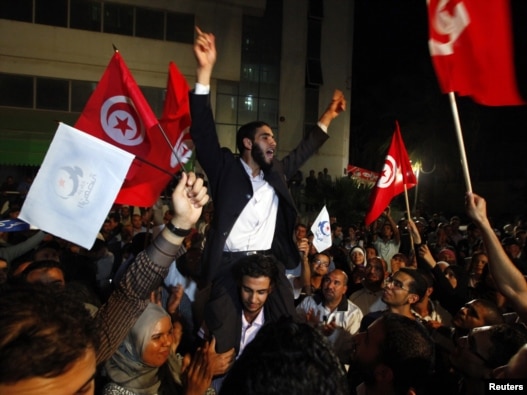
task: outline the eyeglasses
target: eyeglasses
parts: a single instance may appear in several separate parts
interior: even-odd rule
[[[395,288],[398,289],[407,290],[405,291],[410,292],[412,291],[408,288],[404,286],[403,282],[394,278],[392,277],[394,276],[390,276],[385,279],[385,283],[387,286],[390,285]]]
[[[315,260],[312,262],[316,265],[321,265],[327,268],[328,268],[330,264],[325,262],[323,262],[320,260]]]

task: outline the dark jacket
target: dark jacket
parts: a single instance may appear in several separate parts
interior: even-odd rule
[[[197,95],[190,92],[190,106],[192,121],[190,132],[196,151],[198,161],[207,175],[209,190],[214,206],[214,218],[208,233],[203,255],[204,274],[208,280],[213,280],[220,270],[219,265],[226,240],[240,214],[252,196],[253,192],[250,179],[241,163],[241,159],[228,149],[220,146],[210,105],[210,95]],[[308,158],[330,137],[317,126],[302,140],[298,146],[281,160],[274,158],[272,168],[263,176],[275,190],[279,198],[279,203],[272,249],[275,256],[289,269],[295,268],[299,261],[299,253],[292,236],[298,213],[288,188],[287,183]]]

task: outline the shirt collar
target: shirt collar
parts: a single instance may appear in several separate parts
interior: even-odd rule
[[[348,301],[344,294],[336,309],[338,311],[347,311],[348,309]],[[324,300],[323,295],[322,293],[316,293],[313,297],[314,300],[317,305],[323,304]]]
[[[259,327],[263,326],[263,325],[265,321],[264,308],[262,308],[259,313],[255,319],[252,323],[250,323],[246,320],[245,316],[242,311],[242,328],[244,329],[250,326],[259,326]]]
[[[260,171],[258,175],[253,177],[252,174],[252,170],[248,164],[240,157],[240,161],[242,164],[242,165],[252,181],[261,181],[264,179],[264,175],[263,170],[260,169]]]

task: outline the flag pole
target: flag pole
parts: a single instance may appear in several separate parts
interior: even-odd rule
[[[174,174],[155,164],[145,159],[138,156],[135,156],[135,160],[136,159],[158,170],[174,178],[177,177],[177,174]]]
[[[158,123],[157,125],[165,140],[170,148],[172,153],[176,159],[180,167],[183,172],[185,171],[184,168],[183,164],[181,163],[177,154],[174,150],[174,145],[173,147],[166,133],[159,122]]]
[[[174,148],[171,143],[166,133],[159,122],[158,121],[157,125],[163,136],[169,147],[176,158],[176,159],[182,170],[183,172],[184,170],[183,165],[182,165],[178,157],[174,151]],[[153,164],[143,159],[136,157],[140,160],[158,169],[159,170],[171,175],[172,177],[172,174]],[[112,43],[112,45],[114,52],[119,52],[119,51],[115,44]]]
[[[457,136],[460,151],[461,159],[461,163],[466,185],[467,192],[472,192],[472,189],[468,166],[462,134],[461,126],[457,109],[457,106],[454,92],[448,92],[449,97]]]
[[[406,183],[404,184],[405,200],[407,212],[407,220],[410,220],[411,218],[410,206],[409,201],[408,192]],[[413,240],[412,233],[410,232],[409,231],[411,250],[413,251],[414,249],[413,244],[414,246]]]

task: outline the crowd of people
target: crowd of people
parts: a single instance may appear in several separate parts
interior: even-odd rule
[[[216,58],[215,36],[197,29],[194,50],[197,63],[196,86],[189,94],[192,119],[191,134],[204,177],[184,172],[169,201],[145,209],[115,204],[90,251],[41,231],[3,232],[0,256],[0,393],[5,394],[215,394],[483,394],[488,381],[527,379],[527,281],[527,225],[519,221],[500,234],[488,216],[485,199],[474,193],[466,193],[466,225],[456,216],[441,219],[431,216],[393,220],[389,207],[368,229],[359,224],[341,224],[333,216],[331,227],[332,247],[317,251],[309,225],[301,223],[294,196],[301,166],[329,139],[328,127],[347,105],[342,92],[336,90],[314,129],[289,154],[278,160],[273,130],[265,122],[252,122],[238,129],[236,154],[220,146],[210,105],[210,81]],[[16,219],[18,206],[14,205],[5,212]]]

